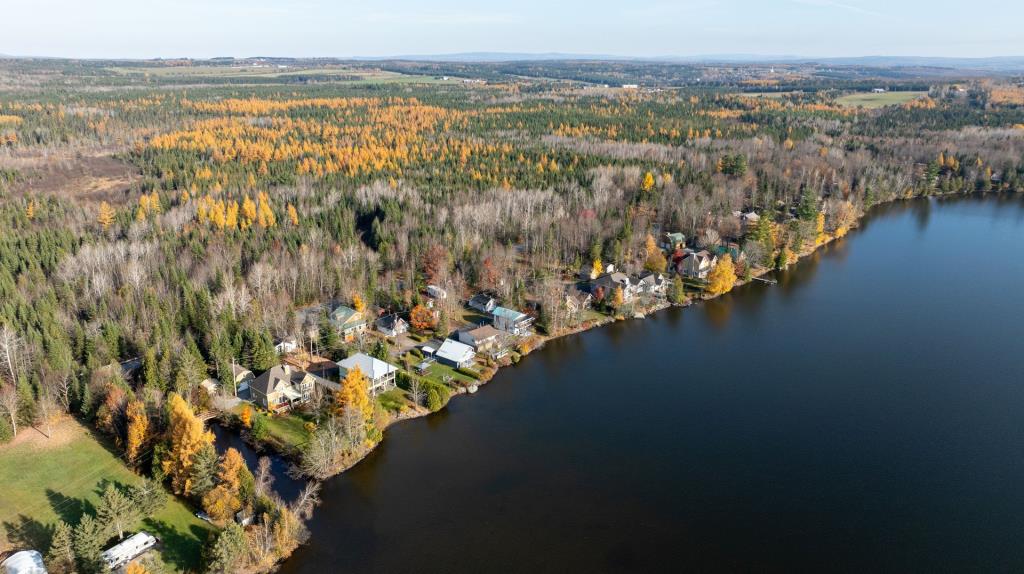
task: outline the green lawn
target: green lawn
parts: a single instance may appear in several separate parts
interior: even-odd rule
[[[836,99],[836,103],[848,107],[857,107],[859,106],[870,109],[879,108],[892,105],[898,105],[925,95],[928,92],[918,91],[914,92],[910,91],[902,92],[868,93],[858,93],[846,95]]]
[[[312,421],[311,418],[301,413],[293,412],[281,415],[266,416],[267,428],[270,436],[286,446],[297,448],[308,441],[309,434],[305,427],[306,423]]]
[[[84,512],[93,512],[106,484],[110,482],[124,486],[138,484],[142,479],[131,471],[87,430],[76,422],[66,421],[60,425],[64,438],[55,433],[54,441],[62,441],[58,446],[48,447],[42,438],[0,448],[0,529],[0,548],[22,549],[30,547],[45,551],[51,527],[60,519],[74,525]],[[162,541],[161,557],[166,564],[178,571],[198,571],[202,547],[207,537],[209,525],[195,517],[190,509],[172,495],[163,510],[134,528],[152,533]]]
[[[403,408],[412,404],[406,399],[405,392],[401,389],[395,388],[378,395],[377,399],[383,408],[391,412],[396,413],[400,412]]]

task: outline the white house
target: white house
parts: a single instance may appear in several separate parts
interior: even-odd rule
[[[470,366],[475,358],[475,353],[472,347],[463,343],[450,339],[446,339],[438,350],[434,353],[434,357],[441,363],[457,368],[462,368]]]
[[[362,353],[357,353],[339,362],[342,379],[351,369],[358,368],[368,378],[369,382],[368,390],[372,397],[395,387],[395,382],[397,367],[386,362]]]
[[[278,338],[275,342],[275,351],[278,355],[282,355],[294,352],[298,349],[298,340],[293,336]]]

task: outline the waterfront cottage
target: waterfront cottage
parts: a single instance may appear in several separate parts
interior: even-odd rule
[[[503,307],[495,307],[492,312],[492,320],[494,327],[517,336],[523,336],[530,334],[533,318],[525,314],[515,310]]]
[[[572,288],[566,293],[564,303],[567,310],[572,314],[576,314],[590,308],[594,297],[589,293]]]
[[[288,364],[283,364],[273,367],[254,379],[250,386],[251,396],[254,403],[270,412],[286,412],[308,402],[313,395],[315,385],[320,385],[326,389],[334,389],[337,384],[307,372],[299,370]]]
[[[485,313],[491,313],[497,306],[497,300],[485,294],[481,293],[476,295],[469,300],[468,306],[473,309]]]
[[[668,280],[662,273],[646,272],[640,276],[637,282],[637,293],[660,297],[666,294],[668,286]]]
[[[342,338],[346,342],[351,342],[367,330],[367,322],[363,314],[349,307],[342,305],[333,310],[330,315],[330,322],[338,331]]]
[[[497,349],[501,346],[502,332],[490,325],[485,325],[472,329],[459,331],[457,336],[459,341],[468,345],[474,348],[476,352],[481,353],[491,352]]]
[[[450,339],[446,339],[434,354],[435,359],[441,363],[456,368],[463,368],[471,366],[475,358],[475,353],[472,347],[466,344]]]
[[[697,252],[692,252],[688,253],[681,259],[676,268],[677,273],[686,277],[698,279],[706,279],[708,274],[717,263],[718,257],[705,250]]]
[[[345,377],[351,369],[358,368],[369,379],[368,392],[373,396],[394,388],[396,379],[397,367],[386,362],[362,353],[357,353],[340,362],[341,378]]]
[[[637,285],[631,281],[627,274],[619,272],[613,272],[604,274],[590,282],[588,286],[591,294],[595,295],[600,291],[605,298],[611,297],[617,288],[622,288],[623,296],[623,300],[626,302],[630,301],[637,293]]]
[[[378,319],[375,324],[376,330],[388,337],[396,337],[401,334],[408,332],[409,326],[406,321],[396,314],[389,314]]]

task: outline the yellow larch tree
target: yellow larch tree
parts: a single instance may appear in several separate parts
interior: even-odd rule
[[[169,421],[168,428],[168,436],[170,440],[169,451],[161,462],[162,469],[171,479],[172,488],[176,494],[189,495],[191,488],[189,477],[195,455],[205,446],[213,442],[213,434],[205,429],[202,421],[196,417],[188,403],[178,393],[171,393],[168,402]]]
[[[719,295],[730,291],[734,286],[737,279],[735,268],[731,255],[727,253],[720,259],[716,265],[708,275],[708,292],[714,295]]]
[[[655,185],[655,181],[654,177],[652,173],[648,171],[643,177],[641,184],[641,190],[645,192],[649,192],[653,189]]]
[[[112,207],[105,201],[100,204],[97,217],[97,221],[105,232],[111,226],[114,221],[115,213]]]
[[[373,409],[368,392],[369,380],[357,365],[348,371],[346,375],[341,381],[341,388],[337,391],[335,399],[336,406],[339,412],[343,412],[347,408],[354,408],[363,415],[364,420],[370,420],[373,414]]]
[[[257,216],[257,211],[255,202],[249,197],[247,196],[243,198],[242,207],[242,214],[241,227],[243,230],[248,228],[255,223]]]
[[[28,202],[26,208],[25,215],[28,220],[33,220],[35,216],[36,207],[36,203],[34,199],[33,199]]]
[[[603,273],[604,268],[601,260],[597,257],[592,263],[590,275],[591,279],[593,279],[599,276]]]
[[[141,450],[147,439],[149,427],[149,420],[144,402],[137,400],[133,400],[128,403],[126,410],[127,421],[126,442],[126,459],[129,464],[134,465],[138,460]]]
[[[232,230],[236,229],[238,225],[239,206],[237,202],[233,200],[228,203],[225,216],[225,225],[227,229]]]
[[[287,212],[289,220],[293,226],[298,226],[299,222],[299,217],[296,209],[290,202],[287,206]]]

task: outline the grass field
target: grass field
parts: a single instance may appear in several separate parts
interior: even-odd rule
[[[862,93],[851,94],[837,98],[836,102],[841,105],[847,107],[861,107],[872,109],[901,104],[927,94],[927,92],[920,91],[914,92],[906,92]]]
[[[84,512],[93,512],[104,488],[110,482],[124,486],[138,484],[142,479],[133,473],[86,429],[74,421],[68,420],[56,427],[52,444],[40,435],[23,441],[22,435],[38,432],[33,429],[22,431],[17,442],[0,448],[0,529],[0,550],[34,548],[45,552],[53,525],[60,519],[75,525]],[[209,526],[198,518],[179,500],[171,496],[163,510],[133,528],[149,532],[162,541],[161,558],[165,564],[177,571],[195,571],[199,569],[202,546],[207,537]]]

